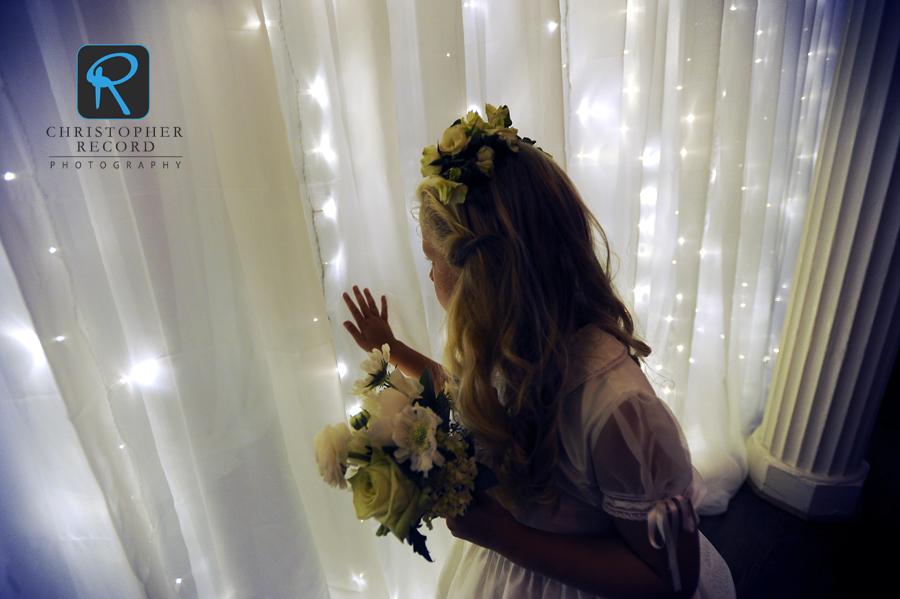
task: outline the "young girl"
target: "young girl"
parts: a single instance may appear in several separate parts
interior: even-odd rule
[[[419,377],[427,366],[440,382],[453,383],[458,417],[478,441],[478,459],[492,467],[502,483],[461,517],[446,520],[457,541],[440,577],[439,598],[732,597],[734,592],[728,567],[698,530],[692,505],[703,491],[702,481],[693,469],[683,434],[666,405],[656,396],[638,364],[651,348],[635,337],[632,318],[611,284],[606,236],[562,169],[530,141],[518,137],[506,109],[487,106],[486,122],[473,112],[446,131],[439,146],[424,149],[417,207],[425,255],[433,265],[430,274],[439,303],[447,310],[447,341],[443,367],[395,339],[388,322],[386,297],[381,297],[380,308],[368,289],[343,296],[355,321],[343,324],[366,352],[388,342],[393,363],[410,376]],[[595,243],[599,241],[606,259],[598,259]]]

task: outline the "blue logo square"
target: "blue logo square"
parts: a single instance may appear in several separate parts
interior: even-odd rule
[[[77,91],[77,110],[84,119],[140,119],[146,116],[149,111],[149,52],[143,45],[85,45],[79,49],[77,57],[78,80]]]

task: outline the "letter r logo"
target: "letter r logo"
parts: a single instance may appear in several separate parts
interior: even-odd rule
[[[77,96],[77,106],[79,114],[85,119],[140,119],[147,115],[149,108],[149,54],[146,48],[140,45],[84,45],[79,50],[77,60],[78,75]]]

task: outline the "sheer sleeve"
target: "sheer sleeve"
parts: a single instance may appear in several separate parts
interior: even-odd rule
[[[691,501],[703,485],[691,464],[689,452],[681,429],[667,406],[657,396],[641,392],[635,392],[623,398],[589,440],[597,483],[604,496],[602,509],[613,517],[631,520],[646,520],[649,540],[653,547],[666,550],[675,589],[680,590],[681,586],[676,557],[677,539],[681,529],[692,532],[696,529],[697,518]]]

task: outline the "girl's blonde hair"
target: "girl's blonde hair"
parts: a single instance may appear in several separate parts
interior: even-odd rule
[[[558,408],[568,366],[567,339],[585,325],[596,324],[620,340],[636,361],[650,353],[650,347],[635,337],[633,319],[611,284],[608,243],[604,232],[562,169],[541,151],[523,142],[517,151],[495,159],[494,172],[482,197],[468,196],[464,203],[443,205],[437,190],[423,182],[417,193],[417,213],[423,234],[459,275],[447,311],[447,342],[443,363],[457,381],[457,409],[462,421],[481,444],[486,462],[498,473],[506,501],[519,509],[531,504],[558,505],[554,473],[558,460]],[[595,242],[600,242],[603,258],[598,257]],[[494,388],[501,381],[502,397]]]

